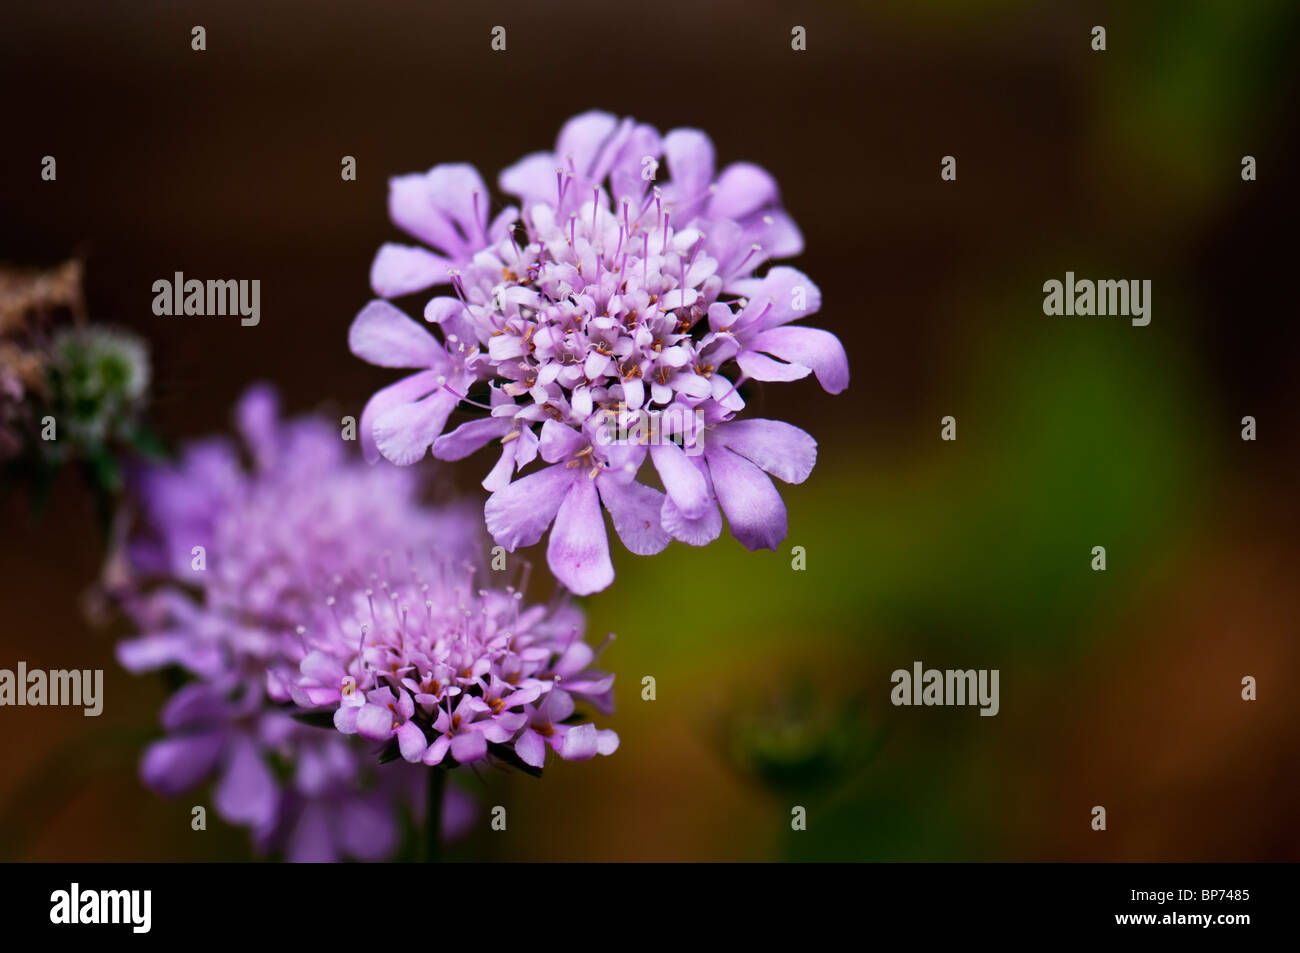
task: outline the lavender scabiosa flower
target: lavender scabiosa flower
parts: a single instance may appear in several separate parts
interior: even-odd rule
[[[406,762],[448,767],[479,762],[490,756],[541,770],[548,747],[564,760],[584,760],[617,750],[617,735],[575,715],[576,703],[584,703],[605,714],[611,713],[613,676],[590,668],[598,652],[582,641],[580,612],[568,604],[523,606],[521,590],[475,590],[472,569],[416,556],[391,565],[389,577],[345,582],[317,611],[302,635],[306,655],[289,690],[300,707],[328,711],[338,732],[385,744]]]
[[[476,170],[459,164],[392,179],[388,207],[395,223],[433,249],[389,244],[380,249],[370,273],[374,292],[386,299],[450,283],[451,292],[427,299],[423,318],[439,328],[433,335],[385,300],[374,300],[359,313],[350,330],[350,349],[372,363],[416,372],[374,395],[361,416],[361,439],[368,458],[412,464],[426,455],[456,461],[497,440],[501,455],[486,479],[486,524],[494,539],[509,550],[534,544],[551,528],[547,559],[554,576],[579,595],[601,590],[613,580],[603,509],[627,549],[643,556],[661,551],[673,537],[698,546],[718,538],[724,512],[736,537],[749,548],[775,547],[786,535],[786,509],[768,474],[790,483],[804,480],[815,462],[816,444],[808,434],[780,421],[736,418],[746,409],[739,388],[746,380],[791,381],[813,374],[827,391],[837,394],[849,385],[847,358],[834,334],[793,323],[820,308],[820,290],[799,270],[767,263],[802,250],[802,235],[783,209],[773,177],[753,164],[736,163],[716,173],[712,142],[700,131],[679,128],[662,137],[650,126],[592,111],[567,122],[553,152],[533,154],[501,173],[499,186],[521,200],[489,220],[488,193]],[[445,432],[456,406],[477,405],[488,414]],[[611,439],[610,428],[630,415],[645,428],[633,439]],[[638,480],[647,455],[664,489]],[[468,399],[471,384],[488,384],[486,402]],[[671,179],[658,183],[659,160],[666,160]],[[540,458],[542,466],[515,479]]]
[[[323,419],[280,421],[272,393],[255,387],[238,404],[239,427],[251,466],[244,465],[238,443],[218,438],[189,445],[177,464],[147,466],[131,481],[145,523],[115,561],[117,595],[141,634],[118,644],[118,660],[134,673],[176,666],[191,678],[167,703],[161,716],[165,737],[147,748],[140,770],[148,786],[171,796],[214,778],[214,809],[228,822],[249,828],[259,849],[280,851],[291,860],[382,859],[397,849],[399,808],[421,809],[422,770],[378,770],[368,746],[294,719],[288,688],[304,654],[295,627],[344,569],[371,566],[386,548],[435,546],[447,559],[468,559],[477,533],[477,520],[460,513],[419,506],[414,473],[390,467],[372,468],[347,458],[339,434]],[[446,803],[442,827],[465,817],[464,797],[455,793]]]

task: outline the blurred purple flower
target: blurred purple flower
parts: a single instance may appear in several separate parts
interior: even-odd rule
[[[393,561],[391,576],[341,584],[335,594],[318,607],[302,635],[305,656],[288,689],[300,707],[330,711],[339,733],[394,744],[406,762],[449,766],[478,762],[492,755],[509,761],[512,754],[530,766],[542,768],[545,753],[532,739],[542,732],[562,759],[583,760],[615,751],[619,740],[612,730],[600,730],[575,715],[575,702],[584,702],[604,713],[611,711],[613,676],[590,668],[597,653],[580,638],[581,614],[568,604],[522,607],[522,594],[514,590],[478,590],[473,583],[473,570],[418,556]]]
[[[237,443],[219,438],[189,445],[176,465],[151,466],[136,474],[131,486],[145,524],[124,553],[127,581],[114,584],[141,635],[118,644],[118,659],[133,673],[177,665],[194,678],[171,697],[161,714],[165,737],[147,748],[140,771],[148,786],[173,796],[215,777],[214,808],[227,822],[248,827],[262,850],[278,849],[291,860],[381,859],[397,848],[399,809],[421,810],[424,771],[377,768],[371,746],[293,719],[288,688],[304,655],[295,627],[343,572],[371,568],[388,548],[435,547],[449,560],[471,559],[479,530],[472,515],[420,507],[413,473],[389,467],[373,468],[344,457],[344,443],[329,422],[313,418],[281,423],[271,391],[255,387],[238,404],[239,428],[252,465],[245,466]],[[453,788],[444,807],[446,819],[464,823],[468,799]]]
[[[357,315],[348,337],[353,354],[379,366],[414,369],[415,373],[373,395],[361,418],[361,439],[368,459],[414,464],[432,448],[433,456],[456,461],[497,440],[501,457],[482,484],[492,493],[485,510],[488,532],[508,550],[535,544],[552,524],[547,563],[557,578],[578,595],[601,590],[613,581],[603,509],[627,549],[642,555],[657,553],[674,537],[698,546],[717,538],[722,527],[719,506],[746,547],[776,547],[786,534],[785,504],[764,471],[790,482],[807,478],[817,445],[806,433],[772,420],[724,442],[721,433],[746,406],[738,390],[744,380],[789,381],[813,374],[827,391],[839,394],[850,382],[846,354],[834,334],[790,324],[820,308],[820,291],[803,273],[783,266],[755,274],[769,259],[800,253],[803,238],[781,205],[774,179],[754,164],[736,163],[716,173],[712,142],[700,131],[679,128],[662,137],[650,126],[592,111],[567,122],[553,152],[532,154],[500,174],[499,186],[522,201],[489,219],[488,190],[472,166],[446,165],[390,180],[389,210],[394,222],[430,248],[386,244],[370,272],[374,292],[386,299],[451,283],[453,294],[428,299],[423,317],[440,328],[436,337],[384,300],[373,300]],[[489,382],[488,415],[445,433],[449,418],[474,382]],[[666,493],[637,481],[648,454]],[[610,427],[630,418],[644,426],[611,439]],[[513,477],[540,457],[548,466],[518,480]],[[655,186],[660,160],[666,160],[672,180]]]

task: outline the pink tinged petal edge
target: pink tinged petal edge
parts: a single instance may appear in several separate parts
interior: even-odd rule
[[[784,360],[812,368],[823,388],[831,394],[838,394],[849,386],[849,372],[847,356],[841,343],[835,335],[822,329],[802,327],[779,327],[764,331],[756,336],[751,343],[752,349],[766,352]]]
[[[380,249],[372,263],[370,274],[370,281],[372,292],[384,298],[399,297],[446,283],[449,279],[450,262],[445,258],[422,248],[386,242]]]
[[[564,498],[567,485],[582,473],[560,464],[536,472],[513,482],[492,494],[485,503],[485,520],[488,531],[497,543],[512,551],[522,546],[529,546],[539,541],[554,518]]]
[[[779,493],[769,477],[756,465],[724,447],[706,454],[713,485],[720,504],[730,524],[733,535],[750,550],[761,548],[775,549],[786,536],[787,528],[786,510]]]
[[[813,470],[817,456],[817,443],[811,436],[799,428],[785,422],[760,418],[735,421],[716,427],[713,440],[731,449],[769,473],[788,483],[802,483]]]
[[[596,481],[601,500],[611,516],[616,533],[627,549],[637,555],[653,555],[665,549],[671,538],[659,521],[666,494],[633,480],[624,484],[603,474]]]
[[[395,368],[429,368],[448,373],[449,363],[442,345],[423,327],[394,306],[384,300],[375,300],[370,302],[359,312],[349,328],[348,341],[352,353],[374,365]]]
[[[584,476],[573,484],[559,506],[547,551],[548,566],[559,581],[576,595],[585,595],[605,589],[615,579],[600,502],[594,481]]]

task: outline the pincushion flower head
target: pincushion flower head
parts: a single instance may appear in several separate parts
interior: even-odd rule
[[[320,418],[281,422],[271,392],[255,387],[238,405],[239,426],[251,466],[244,464],[238,443],[218,438],[189,445],[178,463],[145,467],[131,482],[145,524],[120,554],[112,583],[140,634],[119,644],[117,657],[132,672],[177,667],[190,677],[162,710],[165,737],[147,748],[140,770],[146,783],[163,794],[175,795],[210,779],[215,782],[212,806],[226,821],[250,828],[259,848],[280,850],[292,860],[383,859],[397,848],[400,809],[420,810],[423,772],[377,767],[371,747],[295,719],[289,688],[305,653],[296,630],[342,574],[382,565],[384,551],[417,547],[458,563],[474,556],[478,519],[420,505],[415,473],[348,460],[338,429]],[[465,796],[454,795],[445,806],[444,828],[465,822]]]
[[[319,608],[313,623],[301,633],[306,654],[289,689],[301,707],[326,710],[338,732],[388,744],[390,751],[411,763],[450,767],[493,758],[534,769],[543,768],[548,748],[564,760],[584,760],[617,750],[618,737],[574,713],[579,702],[605,713],[611,712],[613,676],[590,668],[597,653],[580,638],[581,615],[571,607],[523,606],[521,591],[475,589],[473,569],[413,557],[389,564],[389,575],[343,585]]]
[[[373,395],[361,417],[361,439],[368,458],[412,465],[427,454],[456,461],[495,441],[500,455],[487,477],[486,524],[496,541],[508,549],[535,544],[553,524],[546,557],[554,575],[576,594],[599,591],[614,579],[603,512],[629,551],[656,554],[673,538],[701,546],[719,537],[724,513],[734,534],[747,548],[776,547],[786,534],[786,509],[769,476],[791,483],[805,480],[815,463],[816,441],[802,430],[780,421],[746,417],[740,386],[747,381],[790,381],[813,375],[832,394],[848,387],[847,355],[834,334],[794,323],[820,308],[820,290],[805,274],[770,261],[801,252],[803,242],[768,172],[744,162],[717,171],[712,143],[701,131],[679,128],[662,137],[650,126],[592,111],[566,123],[553,153],[531,154],[501,174],[498,185],[520,201],[491,216],[489,192],[476,170],[466,165],[445,165],[390,181],[389,208],[393,221],[423,245],[384,245],[370,271],[375,299],[358,314],[349,333],[353,353],[380,366],[412,369],[416,372]],[[438,330],[425,329],[386,300],[441,286],[441,293],[425,299],[422,316]],[[448,420],[459,405],[487,412],[449,431]],[[664,490],[639,479],[647,456]],[[468,389],[487,385],[479,400]]]

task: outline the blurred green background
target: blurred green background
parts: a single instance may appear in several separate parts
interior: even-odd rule
[[[619,753],[587,764],[559,764],[541,781],[491,773],[464,786],[509,809],[509,831],[471,833],[452,858],[527,860],[1297,860],[1297,702],[1298,344],[1292,295],[1299,7],[1293,2],[1026,3],[1009,0],[809,4],[663,2],[649,9],[595,3],[448,8],[412,3],[73,3],[9,10],[0,50],[9,131],[0,158],[0,260],[36,265],[85,256],[91,317],[140,332],[152,345],[159,429],[180,438],[227,428],[231,405],[250,380],[275,381],[292,410],[353,411],[391,376],[348,355],[345,328],[365,300],[372,252],[397,234],[385,217],[385,178],[445,161],[473,161],[488,179],[519,155],[549,146],[565,117],[595,106],[668,127],[696,125],[712,135],[721,161],[754,160],[775,174],[808,247],[794,262],[823,287],[824,310],[809,323],[836,331],[848,348],[854,383],[834,399],[807,381],[760,390],[753,410],[800,424],[820,441],[820,461],[808,483],[784,489],[791,532],[779,553],[749,553],[733,541],[641,559],[617,549],[614,588],[586,600],[592,636],[618,633],[602,661],[617,674]],[[164,696],[154,680],[128,677],[111,659],[113,631],[88,626],[80,599],[104,556],[89,497],[68,478],[38,521],[24,492],[7,486],[0,508],[0,667],[105,667],[106,713],[96,720],[69,710],[0,709],[0,854],[7,859],[246,859],[241,830],[190,831],[190,797],[164,802],[141,787],[134,766]],[[263,323],[153,317],[151,282],[174,271],[262,279]],[[1152,322],[1043,316],[1041,283],[1071,270],[1081,277],[1152,279]],[[890,672],[920,659],[929,668],[999,668],[1002,711],[890,706]],[[488,465],[476,457],[454,471],[466,494]],[[43,154],[58,156],[58,183],[38,180]],[[339,181],[340,156],[358,157],[359,181]],[[208,28],[208,52],[189,51],[190,25]],[[939,181],[941,156],[957,157],[958,181]],[[507,52],[490,52],[489,30],[507,26]],[[1259,181],[1240,180],[1241,156],[1257,157]],[[808,28],[808,51],[790,51],[793,25]],[[1259,700],[1240,700],[1242,676],[1258,678]],[[1239,439],[1245,414],[1258,418],[1259,440]],[[1094,804],[1108,809],[1106,832],[1089,829]],[[1107,547],[1107,572],[1090,571],[1094,545]],[[1107,27],[1107,51],[1090,49],[1092,26]],[[943,416],[956,417],[958,440],[940,441]],[[807,808],[807,831],[790,830],[793,806]],[[792,569],[791,546],[805,546],[807,569]],[[657,699],[641,700],[642,677],[656,679]]]

